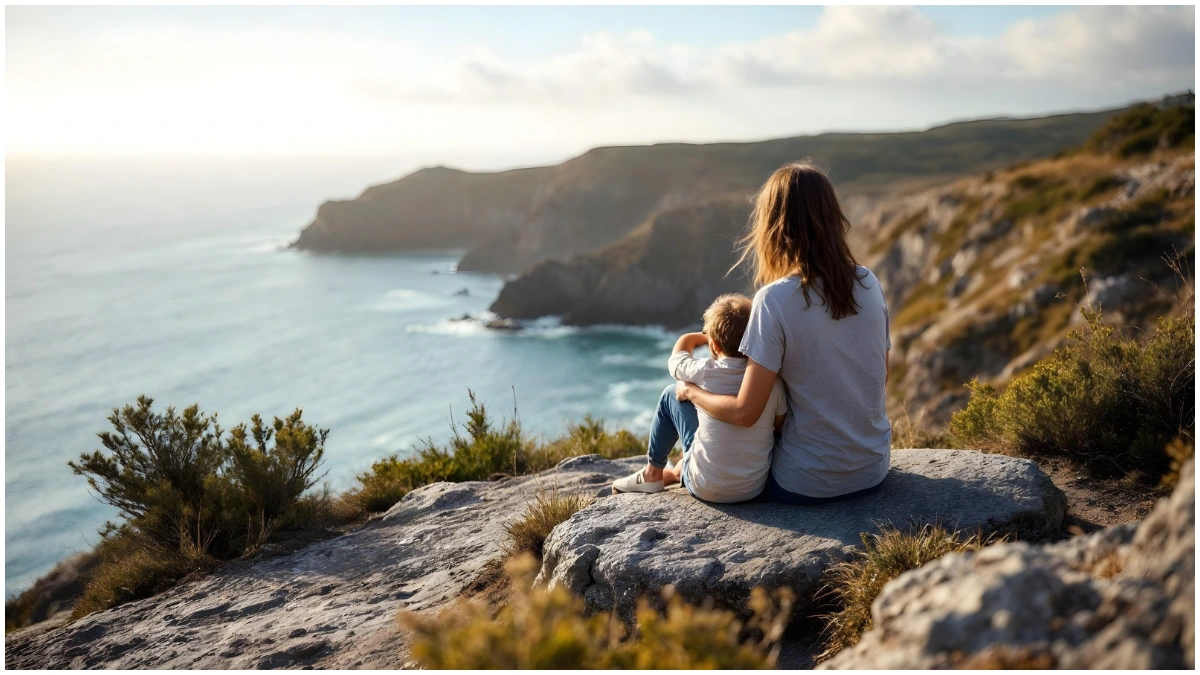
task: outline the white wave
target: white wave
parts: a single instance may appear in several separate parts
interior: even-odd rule
[[[285,234],[279,233],[274,234],[252,235],[242,236],[237,239],[235,252],[245,254],[277,252],[286,249],[296,238],[296,232],[289,232]]]
[[[644,354],[636,354],[616,353],[602,355],[600,359],[601,363],[606,365],[621,366],[636,366],[652,368],[660,368],[665,367],[666,361],[666,356],[662,354],[657,354],[653,356],[648,356]]]
[[[393,312],[432,308],[449,304],[451,299],[409,289],[394,289],[386,292],[382,298],[360,307],[365,310],[380,312]]]
[[[614,383],[608,386],[608,394],[610,401],[615,409],[621,412],[638,412],[653,409],[666,383],[662,378],[652,380],[633,380]]]
[[[498,335],[498,331],[489,330],[484,323],[474,319],[449,319],[432,324],[417,324],[407,326],[405,330],[409,333],[417,333],[452,336],[479,336]]]

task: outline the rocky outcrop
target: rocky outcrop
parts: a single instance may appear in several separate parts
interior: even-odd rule
[[[1124,524],[1048,547],[1016,542],[988,547],[973,553],[952,554],[905,574],[889,583],[872,606],[873,626],[857,645],[829,661],[824,667],[854,669],[997,668],[1133,669],[1194,668],[1195,626],[1195,516],[1194,465],[1187,464],[1180,486],[1141,523]]]
[[[303,250],[375,252],[454,246],[468,247],[458,269],[516,274],[546,260],[565,261],[617,241],[655,214],[719,195],[754,191],[777,166],[811,155],[827,159],[844,198],[883,194],[901,185],[907,190],[935,185],[956,176],[1056,152],[1081,142],[1113,114],[1108,111],[1028,120],[986,120],[949,125],[915,133],[871,134],[826,134],[749,143],[683,144],[598,148],[556,166],[495,173],[470,173],[443,168],[425,169],[390,184],[373,187],[355,200],[325,203],[294,245]]]
[[[987,531],[1016,531],[1033,538],[1056,533],[1064,515],[1064,497],[1030,461],[966,451],[897,450],[893,470],[882,491],[873,497],[816,508],[764,504],[708,505],[675,490],[666,494],[609,496],[611,481],[641,465],[642,457],[611,461],[592,455],[570,458],[544,474],[486,482],[438,483],[415,490],[379,519],[354,532],[277,557],[231,563],[211,575],[186,582],[158,596],[116,607],[39,635],[8,635],[5,662],[8,668],[276,668],[280,667],[391,668],[406,666],[408,649],[394,619],[400,609],[422,611],[440,608],[461,594],[501,552],[504,525],[521,515],[539,489],[603,496],[551,533],[542,577],[583,594],[591,608],[626,607],[636,593],[652,594],[671,582],[690,600],[712,598],[740,608],[754,585],[792,584],[802,598],[795,615],[801,617],[823,569],[860,545],[859,532],[873,531],[880,521],[934,520]]]
[[[933,431],[943,426],[968,397],[963,384],[976,377],[999,387],[1066,342],[1066,335],[1081,320],[1076,303],[1103,308],[1108,321],[1151,330],[1154,320],[1171,307],[1177,283],[1162,257],[1176,251],[1186,254],[1194,244],[1190,216],[1194,209],[1194,153],[1182,150],[1157,157],[1124,160],[1081,154],[1014,167],[880,204],[858,224],[872,241],[862,258],[880,280],[891,307],[893,338],[891,396],[893,416],[909,415],[916,426]]]
[[[312,667],[331,668],[396,668],[404,665],[407,649],[396,629],[395,616],[400,609],[419,610],[442,606],[460,593],[490,561],[499,557],[504,525],[518,516],[540,488],[590,494],[607,490],[613,478],[629,473],[639,460],[612,462],[591,456],[563,461],[557,470],[541,475],[490,482],[438,483],[413,491],[380,519],[352,533],[308,546],[295,554],[260,560],[232,563],[217,572],[154,597],[93,614],[64,627],[24,639],[6,639],[5,665],[9,668],[179,668],[184,669]]]
[[[532,209],[537,191],[551,170],[546,168],[523,169],[490,174],[477,174],[441,167],[420,170],[392,183],[371,187],[356,199],[326,202],[320,206],[313,222],[304,229],[291,247],[303,250],[333,252],[378,252],[438,248],[461,248],[511,235]]]
[[[751,207],[745,197],[729,196],[662,211],[617,243],[565,262],[549,261],[540,264],[505,285],[489,310],[500,316],[518,319],[532,319],[549,315],[559,316],[565,325],[623,324],[653,324],[676,327],[699,323],[704,309],[722,292],[750,292],[750,285],[741,270],[728,273],[736,258],[730,234],[744,227]]]
[[[880,491],[866,497],[814,507],[801,507],[772,504],[715,505],[696,500],[682,490],[671,490],[664,496],[616,495],[590,507],[556,528],[546,543],[540,579],[583,596],[590,611],[616,611],[628,617],[640,597],[654,597],[669,583],[687,601],[698,603],[710,598],[726,605],[742,609],[753,587],[791,587],[796,593],[795,616],[808,616],[816,610],[814,598],[824,582],[824,571],[862,545],[860,533],[876,531],[879,524],[941,523],[965,530],[1014,533],[1027,540],[1056,536],[1065,513],[1065,497],[1032,461],[970,451],[940,450],[895,450],[891,470]]]

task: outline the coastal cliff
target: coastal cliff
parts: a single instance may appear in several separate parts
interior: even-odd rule
[[[566,262],[544,261],[505,285],[490,308],[492,312],[508,318],[529,319],[558,314],[567,325],[622,324],[658,324],[677,327],[698,323],[704,309],[721,293],[749,291],[749,283],[739,270],[727,275],[736,258],[731,234],[745,224],[751,206],[744,197],[733,195],[660,211],[619,241]]]
[[[843,199],[927,188],[962,175],[1046,155],[1080,143],[1110,118],[1113,111],[1026,119],[996,119],[951,124],[919,132],[875,134],[834,133],[748,143],[682,144],[598,148],[558,165],[494,173],[471,173],[442,168],[424,169],[392,183],[372,187],[357,199],[325,203],[292,246],[309,251],[382,252],[451,246],[468,248],[458,269],[508,274],[521,272],[545,260],[565,261],[614,243],[647,221],[655,213],[731,193],[749,194],[775,167],[811,155],[827,160]]]
[[[536,192],[549,170],[536,168],[516,170],[492,174],[476,174],[443,167],[434,167],[420,170],[395,182],[371,187],[355,200],[327,201],[320,206],[313,222],[304,229],[291,247],[303,250],[338,252],[381,252],[430,248],[461,248],[512,233],[522,222],[534,203]]]

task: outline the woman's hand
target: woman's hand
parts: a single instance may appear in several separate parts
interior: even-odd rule
[[[689,400],[689,388],[698,388],[696,385],[681,381],[678,381],[676,385],[676,395],[677,401],[683,402]]]
[[[689,400],[712,417],[721,421],[745,427],[753,426],[763,414],[771,394],[777,375],[752,359],[748,359],[746,372],[738,395],[720,395],[711,393],[693,385],[684,386],[681,394],[681,383],[675,388],[678,401]]]

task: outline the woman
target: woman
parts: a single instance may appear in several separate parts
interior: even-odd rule
[[[773,451],[771,473],[760,499],[795,504],[814,504],[870,492],[879,486],[889,470],[891,430],[884,406],[890,344],[888,311],[879,283],[871,271],[857,264],[845,239],[849,225],[826,175],[808,162],[787,165],[774,172],[758,194],[739,265],[750,261],[756,287],[750,321],[739,350],[748,357],[746,373],[737,395],[718,395],[681,382],[676,391],[679,401],[690,401],[716,419],[749,427],[762,416],[776,378],[782,378],[788,394],[789,411]]]

